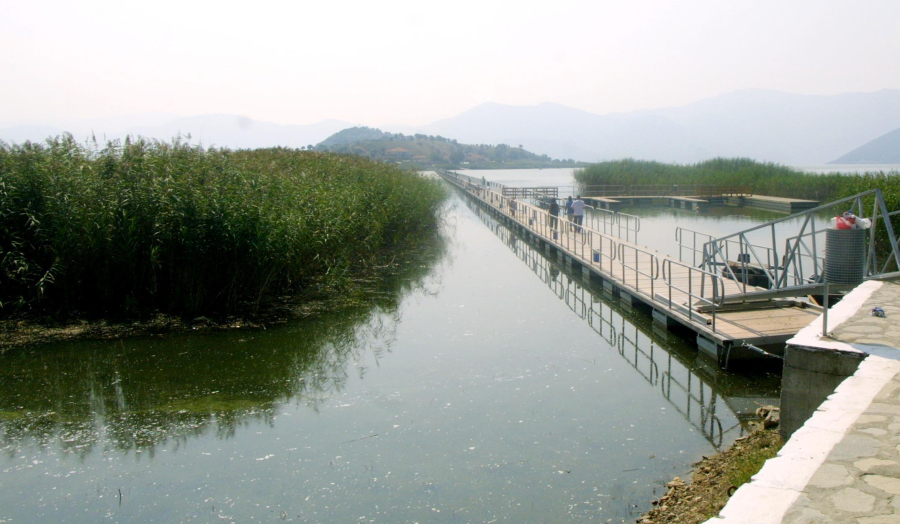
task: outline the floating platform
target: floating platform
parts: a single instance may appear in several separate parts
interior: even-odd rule
[[[727,198],[727,204],[737,206],[772,210],[791,214],[820,206],[820,201],[787,198],[757,195],[755,196],[736,196]]]
[[[708,211],[710,206],[710,200],[690,197],[667,197],[667,201],[668,207],[691,210],[701,212]]]
[[[655,196],[635,196],[624,195],[612,197],[588,196],[582,198],[586,203],[597,208],[609,210],[618,210],[626,207],[659,206],[703,212],[708,211],[711,206],[729,206],[765,209],[790,214],[814,208],[820,205],[819,201],[758,195],[754,196],[674,196],[663,195]]]
[[[616,199],[603,197],[584,197],[583,200],[588,204],[600,209],[611,210],[616,210],[622,207],[622,201]]]

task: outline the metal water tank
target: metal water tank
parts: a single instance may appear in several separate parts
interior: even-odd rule
[[[865,276],[865,240],[868,229],[827,229],[826,234],[826,247],[824,269],[825,280],[830,283],[847,284],[858,284],[862,282]]]

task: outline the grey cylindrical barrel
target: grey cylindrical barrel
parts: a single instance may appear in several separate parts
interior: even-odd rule
[[[825,280],[830,283],[849,284],[857,284],[863,281],[865,274],[865,247],[866,229],[827,229],[826,234],[826,248],[824,268]]]

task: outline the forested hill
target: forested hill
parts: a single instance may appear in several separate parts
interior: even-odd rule
[[[354,127],[336,133],[317,145],[316,150],[358,155],[371,159],[400,164],[415,168],[438,167],[484,169],[513,168],[566,167],[587,165],[570,160],[550,159],[546,154],[538,155],[525,150],[521,146],[474,144],[461,144],[454,140],[439,136],[394,134],[366,127]]]

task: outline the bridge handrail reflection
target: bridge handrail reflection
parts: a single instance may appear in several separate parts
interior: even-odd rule
[[[515,236],[508,228],[478,207],[472,206],[478,217],[515,253],[518,258],[528,265],[548,288],[597,333],[646,381],[652,386],[659,386],[660,395],[687,421],[699,431],[710,444],[717,448],[721,447],[726,433],[740,427],[740,421],[725,431],[716,410],[720,398],[711,385],[671,353],[657,345],[650,336],[621,316],[621,330],[615,327],[612,308],[600,300],[599,296],[561,270],[524,239]],[[642,347],[641,335],[649,341],[649,349]],[[675,376],[687,375],[687,386]],[[683,400],[672,394],[677,391],[684,392]],[[694,383],[699,384],[700,394],[695,393]],[[625,333],[632,330],[634,334],[633,338]],[[704,394],[704,387],[710,391],[709,395]],[[730,409],[723,396],[726,407]]]

